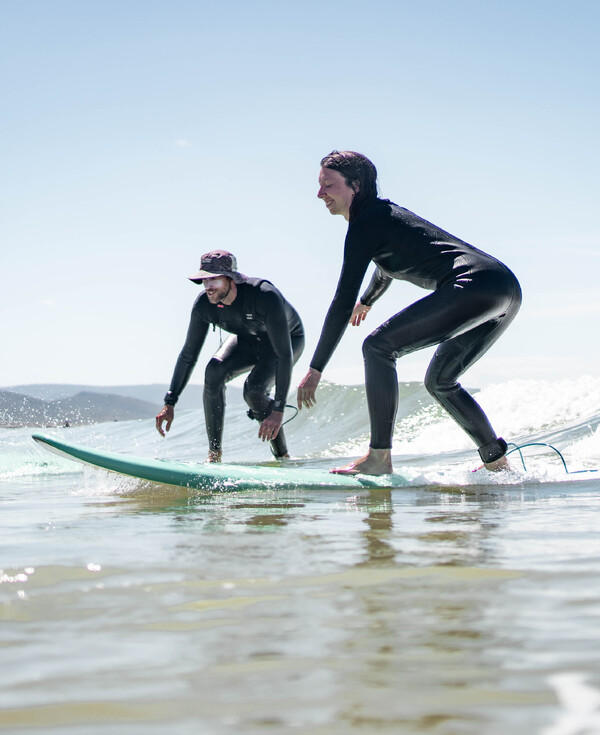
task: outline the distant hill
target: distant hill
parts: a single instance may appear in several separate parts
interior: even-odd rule
[[[149,402],[161,408],[164,396],[168,389],[168,385],[164,384],[111,386],[94,386],[79,384],[27,384],[5,387],[0,389],[22,394],[47,401],[52,401],[72,397],[81,392],[98,393],[123,396]],[[194,409],[202,408],[202,396],[203,386],[189,383],[176,406],[180,409]]]
[[[163,397],[169,387],[161,384],[115,386],[94,386],[82,384],[26,384],[24,385],[9,386],[2,389],[49,401],[71,397],[81,392],[99,393],[119,395],[146,401],[158,404],[162,404]],[[201,386],[190,385],[187,389],[201,388]]]
[[[0,427],[9,428],[28,426],[56,426],[84,424],[153,418],[163,406],[162,400],[169,386],[156,384],[143,386],[113,386],[109,387],[51,384],[16,386],[0,389]],[[202,396],[203,386],[188,384],[175,410],[202,409]],[[228,395],[232,400],[241,399],[241,389],[237,387],[228,387]]]
[[[0,390],[0,427],[5,427],[74,425],[148,418],[154,416],[160,407],[149,402],[114,394],[84,391],[78,393],[73,396],[53,401],[47,401],[19,393],[4,390]]]

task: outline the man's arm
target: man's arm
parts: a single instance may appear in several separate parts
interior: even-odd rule
[[[165,405],[161,411],[156,417],[156,427],[161,436],[166,436],[165,431],[168,432],[174,419],[174,407],[171,405]],[[163,430],[162,426],[163,422],[166,422],[165,429]]]
[[[175,406],[182,392],[189,381],[207,335],[208,327],[208,322],[200,318],[199,309],[195,306],[192,312],[185,343],[178,357],[168,392],[165,396],[165,405]]]
[[[174,418],[174,408],[182,391],[188,383],[207,335],[208,323],[200,318],[200,312],[197,302],[193,309],[184,346],[177,360],[169,389],[164,399],[165,404],[162,410],[156,417],[156,427],[160,434],[164,437],[163,422],[168,433]]]
[[[283,422],[283,415],[290,386],[293,366],[293,354],[290,331],[283,297],[276,288],[264,283],[261,287],[260,304],[264,316],[267,335],[276,358],[275,375],[275,390],[274,401],[271,413],[261,421],[258,436],[264,441],[269,441],[276,438]]]
[[[277,290],[267,290],[262,292],[261,306],[264,310],[267,335],[275,356],[276,362],[275,392],[273,410],[283,413],[290,386],[293,366],[293,354],[291,340],[290,329],[287,319],[283,298]]]

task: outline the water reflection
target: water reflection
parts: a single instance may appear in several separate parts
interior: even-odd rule
[[[284,513],[283,511],[304,507],[304,503],[292,503],[283,501],[276,503],[271,502],[261,503],[252,502],[246,503],[236,503],[229,507],[235,510],[250,511],[250,515],[244,518],[244,522],[247,526],[274,530],[279,526],[284,526],[294,519],[294,513]],[[274,514],[273,510],[282,511]]]
[[[284,731],[342,733],[514,734],[542,733],[556,698],[546,678],[575,665],[591,677],[597,672],[598,625],[598,495],[546,497],[499,489],[477,493],[371,489],[355,494],[341,491],[249,492],[213,496],[156,487],[113,498],[70,496],[67,506],[50,496],[40,518],[55,508],[56,531],[38,533],[37,543],[59,570],[49,578],[42,566],[22,585],[28,599],[17,598],[13,583],[4,584],[5,614],[14,645],[5,646],[6,671],[42,671],[36,689],[24,675],[24,686],[5,691],[6,706],[17,700],[24,721],[78,717],[72,698],[127,700],[130,716],[140,719],[132,733],[158,732],[167,714],[187,713],[186,731],[214,733]],[[69,652],[74,629],[89,647],[85,656],[56,657],[56,645]],[[25,706],[47,700],[49,691],[58,703],[55,714]],[[101,576],[81,565],[92,560],[102,566]],[[165,670],[169,672],[169,689],[165,691]]]
[[[392,492],[385,489],[370,490],[367,495],[357,497],[355,503],[356,509],[366,514],[363,520],[366,527],[362,533],[365,558],[355,566],[360,567],[384,567],[394,563],[396,555],[396,550],[391,542],[394,530]]]

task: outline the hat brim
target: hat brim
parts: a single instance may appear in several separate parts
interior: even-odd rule
[[[221,271],[216,273],[200,270],[188,279],[193,282],[199,284],[205,279],[209,278],[228,277],[232,279],[236,284],[240,284],[246,281],[247,277],[243,274],[236,271]]]

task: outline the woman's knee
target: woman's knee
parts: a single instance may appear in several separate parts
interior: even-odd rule
[[[460,389],[460,385],[454,376],[447,376],[437,368],[432,369],[431,366],[426,373],[424,380],[424,386],[431,396],[432,395],[436,399],[457,389]]]
[[[372,332],[364,341],[362,347],[362,353],[365,364],[372,363],[381,363],[395,366],[396,360],[398,353],[394,348],[389,345],[383,335],[377,332]]]
[[[381,337],[376,332],[372,332],[363,342],[362,347],[362,354],[365,359],[375,358],[379,358],[385,355],[385,350],[383,347]]]

